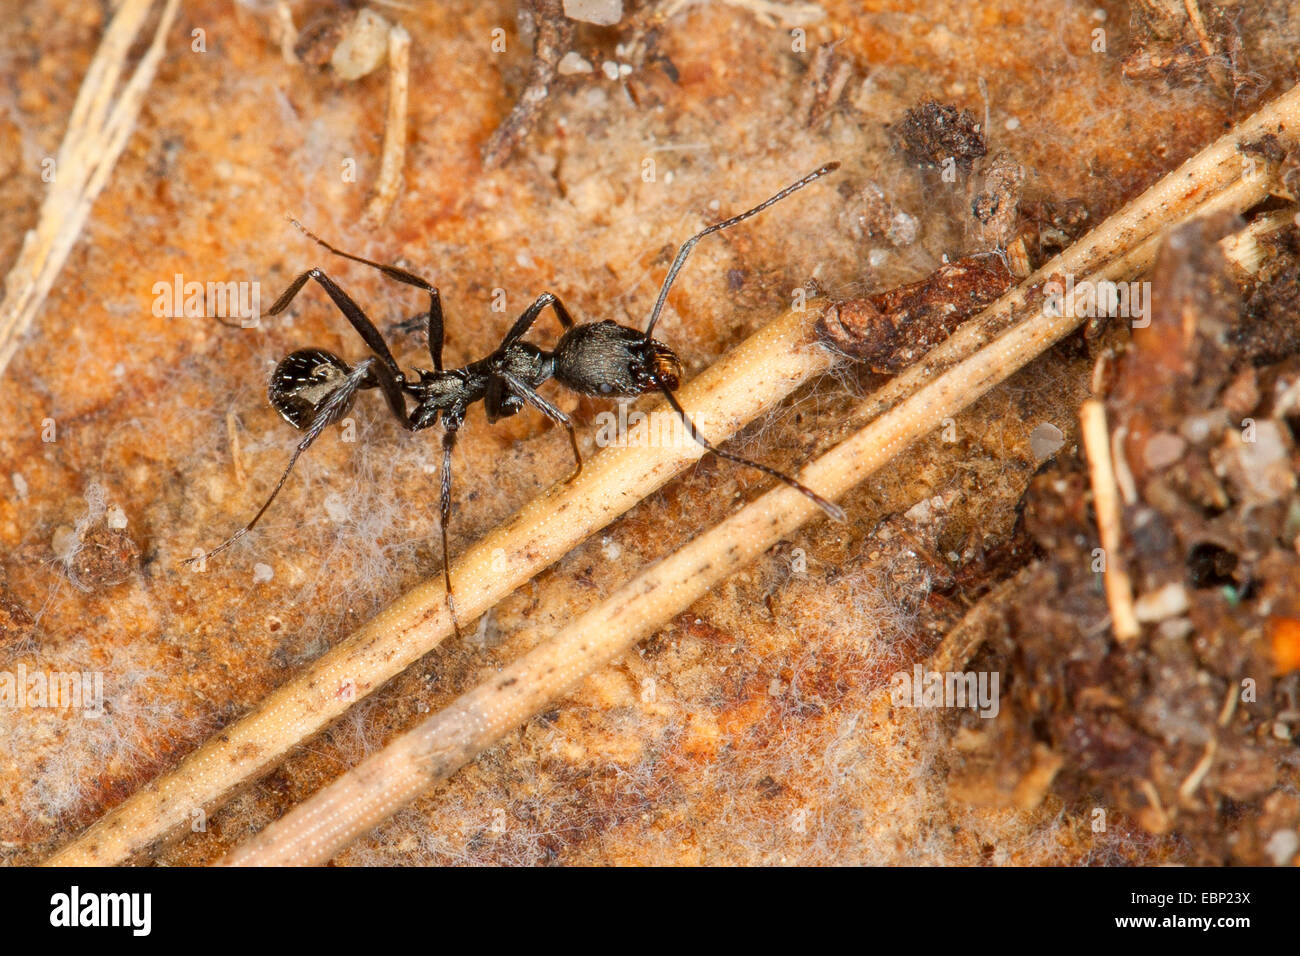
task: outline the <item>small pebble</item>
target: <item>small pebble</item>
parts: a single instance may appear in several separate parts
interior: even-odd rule
[[[1222,416],[1211,413],[1185,418],[1180,426],[1180,431],[1187,440],[1194,444],[1201,444],[1209,438],[1217,421],[1221,421]]]
[[[1274,832],[1268,841],[1265,848],[1275,865],[1280,867],[1288,865],[1300,849],[1300,837],[1294,829],[1282,829]]]
[[[1187,444],[1185,440],[1177,435],[1170,432],[1158,432],[1147,441],[1143,451],[1144,462],[1149,470],[1161,470],[1170,466],[1181,460],[1186,452]]]
[[[1295,486],[1295,477],[1290,467],[1290,452],[1286,435],[1276,421],[1264,420],[1256,423],[1254,441],[1250,442],[1234,436],[1229,447],[1237,478],[1246,494],[1262,502],[1278,501],[1288,495]]]
[[[909,520],[915,523],[922,524],[930,522],[933,518],[936,511],[944,511],[945,503],[942,496],[937,495],[932,497],[923,499],[907,510],[904,516]]]
[[[602,63],[601,69],[608,80],[618,80],[620,75],[618,64],[612,61],[607,60]]]
[[[1189,637],[1193,632],[1194,628],[1190,620],[1186,617],[1177,617],[1164,620],[1157,626],[1160,637],[1170,640],[1183,640]]]
[[[78,535],[73,527],[66,525],[61,525],[55,529],[52,539],[52,550],[56,559],[65,561],[74,553],[80,542]]]
[[[1233,419],[1238,420],[1249,416],[1262,400],[1256,372],[1253,368],[1248,368],[1237,375],[1221,393],[1219,401]]]
[[[255,563],[253,571],[253,579],[255,583],[260,583],[269,582],[273,577],[273,570],[270,565],[263,563]]]
[[[918,237],[920,228],[918,220],[914,217],[904,212],[897,212],[891,219],[886,234],[887,240],[893,245],[900,248],[908,246],[914,243]]]
[[[564,0],[563,5],[564,14],[571,19],[603,26],[611,26],[620,22],[623,14],[623,0]]]
[[[1166,585],[1153,592],[1149,592],[1139,597],[1135,602],[1134,608],[1137,619],[1142,623],[1156,622],[1184,614],[1189,609],[1189,601],[1186,589],[1183,584],[1175,582]]]
[[[383,17],[369,9],[363,9],[349,28],[345,30],[343,37],[333,52],[330,61],[331,66],[340,79],[351,81],[367,75],[380,67],[386,58],[388,46],[390,25]]]
[[[569,51],[561,59],[557,65],[557,72],[561,75],[570,75],[585,74],[593,72],[592,64],[575,51]]]
[[[350,516],[350,509],[340,494],[336,492],[332,492],[324,498],[323,507],[329,519],[335,523],[345,522]]]
[[[1031,452],[1038,461],[1043,461],[1055,454],[1064,445],[1064,434],[1058,427],[1047,421],[1036,426],[1030,434],[1030,446]]]

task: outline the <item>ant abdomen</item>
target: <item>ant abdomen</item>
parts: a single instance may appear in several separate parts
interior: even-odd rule
[[[268,399],[285,420],[300,430],[311,425],[322,402],[337,390],[352,370],[342,359],[330,352],[319,349],[304,349],[293,352],[280,361],[272,376],[268,391]],[[347,412],[345,407],[337,411],[338,417]]]
[[[569,389],[591,395],[634,396],[663,387],[677,389],[681,372],[680,362],[675,353],[665,344],[645,337],[640,330],[606,321],[577,325],[566,331],[557,344],[554,354],[554,377]]]

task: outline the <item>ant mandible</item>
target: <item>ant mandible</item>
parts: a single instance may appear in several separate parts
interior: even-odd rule
[[[657,390],[662,393],[694,440],[720,457],[761,471],[800,491],[838,521],[845,517],[842,510],[790,476],[768,466],[718,448],[698,431],[674,394],[680,383],[681,361],[669,346],[651,338],[672,284],[696,243],[703,237],[742,222],[839,167],[837,161],[824,165],[746,212],[704,228],[682,244],[666,276],[644,332],[609,320],[577,324],[559,298],[546,291],[526,308],[491,355],[458,369],[443,368],[444,321],[439,289],[409,271],[343,252],[292,220],[297,228],[332,254],[373,267],[391,279],[421,289],[429,295],[429,309],[423,316],[433,371],[416,369],[417,381],[401,371],[378,329],[349,295],[318,267],[300,274],[270,308],[269,315],[280,314],[310,279],[320,284],[373,353],[353,367],[328,350],[304,349],[289,354],[275,368],[268,391],[269,400],[287,422],[305,432],[269,497],[247,525],[207,553],[185,563],[217,555],[253,529],[283,487],[296,462],[326,428],[348,413],[358,390],[381,388],[394,416],[408,431],[420,431],[442,421],[440,513],[444,581],[453,624],[459,634],[449,570],[447,529],[451,513],[451,460],[458,433],[470,405],[483,400],[489,424],[517,413],[528,404],[567,429],[576,464],[570,482],[583,470],[574,424],[568,415],[536,391],[552,377],[569,390],[592,396],[633,397]],[[522,340],[542,311],[550,306],[565,331],[551,353]],[[415,399],[415,409],[408,411],[406,397]]]

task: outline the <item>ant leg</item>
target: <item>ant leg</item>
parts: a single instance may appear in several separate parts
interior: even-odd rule
[[[373,374],[367,382],[362,385],[363,388],[373,387],[374,382],[378,384],[387,399],[390,409],[400,423],[409,430],[415,430],[410,423],[405,399],[406,394],[403,390],[404,379],[394,377],[390,369],[380,361],[370,366]]]
[[[846,517],[843,509],[814,492],[792,477],[761,463],[729,452],[719,448],[702,435],[688,416],[672,391],[665,387],[660,387],[661,391],[678,414],[694,440],[713,453],[732,462],[756,469],[779,480],[803,494],[824,510],[828,516],[837,521],[844,521]]]
[[[645,338],[649,339],[665,303],[668,292],[676,277],[696,243],[705,236],[737,224],[753,216],[821,177],[837,169],[840,164],[836,161],[823,166],[754,207],[736,216],[709,226],[693,236],[682,244],[663,283],[645,332]]]
[[[515,376],[504,372],[499,375],[509,386],[512,392],[519,396],[554,422],[563,426],[567,429],[575,460],[575,469],[564,482],[570,483],[582,473],[583,463],[576,436],[576,431],[569,416],[542,396],[527,384]]]
[[[290,219],[291,223],[308,237],[335,255],[375,268],[391,279],[421,289],[429,294],[430,304],[426,317],[426,326],[428,333],[428,344],[435,371],[443,371],[442,357],[444,338],[444,319],[439,290],[424,279],[400,267],[384,264],[342,251],[314,234],[295,219]]]
[[[451,515],[451,470],[452,456],[460,422],[453,419],[450,423],[444,416],[444,429],[442,441],[443,455],[441,473],[440,502],[440,522],[444,576],[447,603],[456,636],[460,638],[462,634],[455,606],[449,567],[448,527]]]
[[[542,310],[548,306],[552,307],[563,329],[568,330],[574,326],[574,321],[567,309],[559,299],[550,292],[544,292],[521,314],[500,344],[498,351],[502,350],[522,337],[536,320]]]
[[[314,443],[327,426],[335,422],[345,413],[357,391],[363,387],[373,368],[377,368],[376,359],[369,357],[349,372],[343,382],[320,403],[304,437],[300,440],[279,480],[266,501],[246,526],[209,551],[202,555],[187,559],[183,563],[188,564],[201,559],[212,557],[224,551],[253,529],[284,486],[299,457]]]
[[[404,381],[404,377],[381,334],[364,312],[350,296],[319,268],[314,268],[299,275],[269,309],[269,315],[277,315],[285,309],[309,279],[314,279],[322,286],[374,354],[381,360],[398,382]]]

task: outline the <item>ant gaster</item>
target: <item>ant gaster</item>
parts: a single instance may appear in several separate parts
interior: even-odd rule
[[[681,380],[681,361],[669,346],[651,337],[673,282],[696,243],[705,236],[744,221],[840,166],[830,162],[746,212],[705,228],[682,244],[667,274],[644,332],[609,320],[577,324],[559,298],[546,291],[526,308],[491,355],[458,369],[443,369],[444,322],[439,289],[407,270],[343,252],[292,221],[306,235],[335,255],[376,268],[387,277],[427,292],[430,308],[420,316],[426,328],[433,371],[416,369],[416,379],[402,372],[377,328],[351,297],[318,267],[300,274],[268,311],[273,316],[283,311],[309,279],[320,284],[373,353],[353,367],[331,352],[319,349],[296,350],[279,363],[270,379],[269,400],[287,422],[305,432],[271,494],[249,523],[202,557],[211,557],[225,550],[254,527],[280,491],[298,459],[328,426],[346,416],[359,389],[381,389],[395,418],[408,430],[419,431],[442,421],[440,513],[444,579],[454,626],[459,634],[449,572],[447,530],[451,512],[451,461],[457,435],[470,405],[483,401],[489,423],[516,414],[529,404],[568,432],[576,464],[570,482],[582,471],[582,460],[572,419],[536,390],[550,378],[571,390],[591,396],[630,397],[661,391],[695,441],[719,456],[763,472],[800,491],[839,521],[844,512],[793,478],[770,467],[716,447],[697,430],[674,394]],[[564,330],[552,352],[522,340],[543,310],[550,306]],[[407,397],[415,400],[414,410],[408,410]]]

